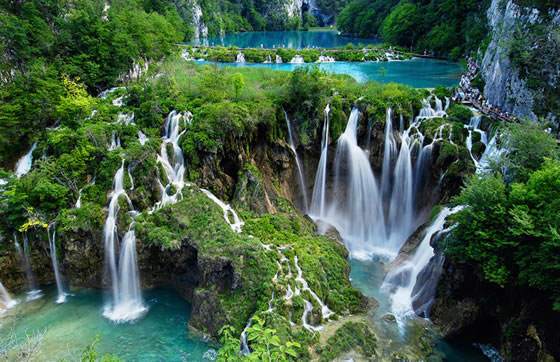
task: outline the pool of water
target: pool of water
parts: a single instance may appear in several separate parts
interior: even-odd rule
[[[388,322],[384,317],[391,313],[390,297],[381,287],[387,271],[386,269],[387,265],[383,259],[377,259],[364,261],[351,259],[351,283],[366,296],[375,298],[378,301],[379,305],[372,318],[373,322],[377,328],[378,333],[382,339],[391,341],[388,349],[397,351],[404,345],[410,342],[412,331],[420,325],[423,328],[431,328],[429,321],[418,318],[404,321],[400,324]],[[435,357],[444,361],[463,362],[463,361],[482,362],[487,362],[489,359],[483,355],[481,351],[473,345],[466,343],[450,343],[441,339],[436,339],[435,344]]]
[[[56,291],[50,290],[40,299],[31,302],[21,303],[0,318],[0,354],[12,336],[18,341],[23,341],[26,335],[41,333],[43,336],[39,351],[34,361],[57,361],[62,359],[77,360],[84,349],[98,338],[97,351],[101,353],[111,352],[126,361],[205,361],[212,352],[206,353],[212,348],[206,343],[190,335],[187,329],[187,323],[191,313],[190,306],[174,291],[166,289],[155,289],[144,292],[145,303],[150,307],[148,313],[141,319],[131,324],[116,324],[102,317],[103,297],[101,291],[81,290],[70,296],[65,304],[55,304]]]
[[[327,72],[337,74],[346,74],[351,76],[360,82],[373,81],[384,83],[402,83],[417,88],[434,88],[438,86],[448,87],[457,85],[462,71],[461,66],[457,63],[439,60],[422,58],[415,58],[410,60],[402,61],[380,62],[341,62],[313,64],[291,64],[287,63],[279,64],[228,63],[198,62],[203,64],[211,63],[219,66],[238,67],[253,67],[264,68],[283,71],[291,71],[299,67],[303,67],[316,66]]]
[[[380,43],[379,39],[367,38],[357,38],[338,35],[338,31],[281,31],[259,32],[250,32],[226,34],[224,37],[211,37],[207,39],[198,40],[190,43],[196,45],[225,46],[234,46],[244,48],[291,48],[295,49],[310,48],[334,48],[343,47],[349,44],[358,45],[367,45]]]

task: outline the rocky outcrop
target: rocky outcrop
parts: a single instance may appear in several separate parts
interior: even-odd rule
[[[523,7],[517,4],[512,0],[493,0],[487,14],[492,37],[482,61],[481,70],[485,83],[484,94],[489,103],[522,118],[536,120],[538,116],[547,116],[545,109],[550,108],[537,103],[548,102],[541,97],[546,88],[556,88],[560,79],[560,72],[557,60],[560,55],[560,45],[554,35],[554,31],[560,24],[560,11],[551,9],[542,11],[533,8]],[[541,64],[529,64],[523,65],[521,58],[524,51],[530,54],[544,53],[540,57]],[[546,35],[537,35],[534,26],[542,26]],[[540,67],[535,70],[538,74],[534,75],[532,67]],[[549,47],[554,51],[541,51]],[[526,44],[522,43],[526,39],[532,39]]]
[[[548,297],[532,290],[507,290],[483,281],[477,271],[467,264],[446,260],[443,267],[444,271],[437,289],[437,294],[431,312],[430,317],[440,330],[446,339],[489,344],[498,347],[502,356],[508,361],[552,361],[560,359],[560,335],[557,330],[560,320],[560,313],[552,311]]]

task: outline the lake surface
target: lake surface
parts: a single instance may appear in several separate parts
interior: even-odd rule
[[[125,361],[204,361],[213,351],[206,343],[190,335],[187,329],[187,323],[191,313],[190,306],[174,291],[166,289],[156,289],[143,292],[146,304],[150,307],[148,313],[141,319],[131,324],[116,324],[102,317],[103,296],[99,290],[81,290],[68,298],[65,304],[55,304],[56,291],[52,290],[39,300],[19,304],[0,318],[0,357],[11,335],[21,342],[26,335],[43,331],[44,335],[39,354],[33,361],[57,361],[62,359],[77,360],[84,349],[98,338],[97,351],[101,354],[108,352],[115,354]]]
[[[343,47],[349,44],[358,45],[368,45],[381,43],[378,39],[368,38],[357,38],[338,35],[338,31],[282,31],[260,32],[248,32],[227,34],[222,37],[212,37],[193,42],[190,44],[199,45],[222,46],[234,46],[244,48],[291,48],[295,49],[310,48],[336,48]]]
[[[458,85],[460,77],[463,68],[457,63],[439,60],[422,58],[415,58],[410,60],[402,61],[378,62],[346,62],[298,64],[292,64],[286,63],[280,64],[228,63],[200,62],[201,63],[207,63],[218,64],[218,66],[251,67],[256,67],[284,71],[291,71],[299,67],[303,67],[316,66],[325,71],[330,73],[341,74],[346,74],[351,76],[360,82],[373,81],[384,83],[388,83],[392,82],[401,83],[418,88],[433,88],[438,86],[449,87]]]

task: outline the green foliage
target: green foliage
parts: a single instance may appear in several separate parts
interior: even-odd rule
[[[100,340],[98,335],[95,340],[91,344],[86,347],[82,353],[80,360],[82,362],[118,362],[123,361],[115,355],[109,354],[105,354],[100,356],[96,348]]]
[[[360,353],[361,357],[370,360],[374,360],[376,356],[377,339],[366,323],[360,322],[347,322],[336,330],[335,334],[329,338],[324,346],[317,348],[320,355],[320,361],[325,362],[334,360],[339,357],[344,353],[349,352],[353,350]]]
[[[532,288],[546,293],[554,303],[554,308],[558,309],[560,294],[557,288],[560,278],[558,271],[560,267],[560,240],[558,232],[560,221],[558,210],[560,209],[560,162],[548,160],[537,171],[530,173],[526,182],[506,185],[500,176],[489,176],[472,179],[457,199],[458,203],[466,205],[465,209],[453,217],[458,223],[448,244],[448,253],[454,257],[471,262],[480,270],[482,277],[490,282],[509,288]]]
[[[422,53],[425,50],[433,52],[437,55],[441,55],[456,59],[467,53],[476,51],[486,36],[486,11],[489,4],[488,0],[481,1],[463,0],[437,0],[428,2],[417,0],[353,0],[346,5],[337,18],[338,28],[345,33],[354,34],[365,37],[380,36],[387,42],[397,45],[411,47]]]
[[[508,171],[508,177],[517,182],[525,182],[529,177],[530,173],[540,168],[545,159],[558,159],[560,155],[556,139],[551,135],[545,132],[537,125],[533,123],[509,124],[504,133],[505,147],[508,151],[506,155],[502,159],[501,166],[505,166]]]

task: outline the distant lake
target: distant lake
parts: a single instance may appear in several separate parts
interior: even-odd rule
[[[316,66],[328,72],[338,74],[348,74],[360,82],[373,81],[384,83],[394,82],[406,84],[412,87],[421,88],[434,88],[438,86],[448,87],[457,85],[462,71],[461,66],[457,63],[433,59],[415,58],[410,60],[402,61],[380,62],[350,62],[291,64],[287,63],[279,64],[229,63],[198,62],[203,64],[206,63],[218,64],[218,66],[241,67],[257,67],[285,71],[291,71],[298,67],[312,66]]]
[[[307,48],[337,48],[346,46],[347,44],[360,45],[380,44],[380,40],[369,38],[357,38],[338,35],[338,32],[333,30],[327,30],[325,31],[281,31],[259,32],[248,32],[227,34],[223,37],[215,37],[193,42],[194,45],[225,46],[234,46],[242,48],[279,48],[277,47],[298,49]]]

